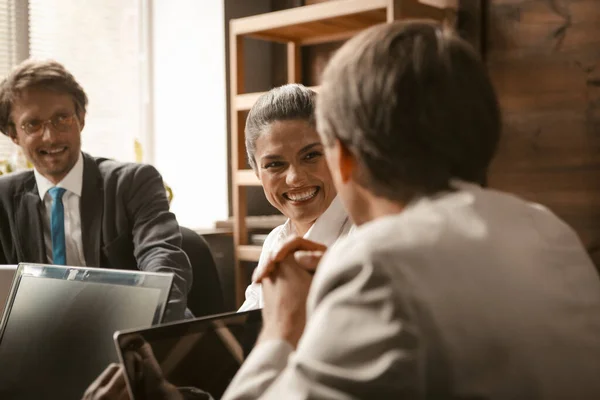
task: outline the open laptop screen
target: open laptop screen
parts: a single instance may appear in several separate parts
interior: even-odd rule
[[[135,400],[153,400],[152,395],[146,391],[152,387],[145,386],[145,381],[142,376],[148,377],[154,368],[160,368],[159,373],[183,392],[193,392],[197,398],[202,398],[198,392],[205,392],[215,399],[220,398],[254,345],[262,324],[261,309],[242,313],[233,313],[159,326],[147,329],[115,333],[115,342],[126,373],[126,378],[131,397]]]
[[[114,332],[121,329],[144,327],[161,322],[172,281],[172,274],[152,274],[140,272],[23,264],[19,267],[9,299],[0,337],[0,398],[53,398],[70,399],[80,398],[89,383],[95,379],[110,362],[119,361],[111,338]]]
[[[5,305],[7,301],[10,290],[15,273],[16,273],[17,265],[0,265],[0,322],[2,317]]]

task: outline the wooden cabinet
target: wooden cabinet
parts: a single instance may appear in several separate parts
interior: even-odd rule
[[[244,37],[285,44],[287,48],[287,81],[291,83],[302,82],[300,48],[304,46],[344,40],[371,26],[400,19],[415,18],[425,18],[443,20],[456,5],[456,0],[330,0],[295,8],[230,20],[229,32],[230,70],[230,125],[231,135],[232,189],[236,301],[239,306],[243,302],[245,289],[248,284],[246,271],[242,270],[244,261],[257,261],[261,250],[260,246],[248,245],[248,234],[246,192],[247,186],[259,186],[260,184],[253,171],[246,168],[246,154],[244,144],[244,130],[246,113],[262,93],[247,93],[244,88]],[[318,87],[312,88],[318,92]]]

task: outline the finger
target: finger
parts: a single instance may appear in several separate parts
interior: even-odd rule
[[[120,371],[121,367],[120,365],[115,363],[111,363],[109,366],[102,374],[98,379],[100,385],[103,386],[107,383]]]
[[[315,272],[320,261],[324,253],[321,251],[298,251],[294,253],[294,258],[298,265],[307,271],[311,273]]]
[[[269,259],[264,266],[260,271],[255,271],[256,275],[254,278],[254,282],[259,283],[261,283],[265,278],[271,276],[276,270],[278,265],[279,264],[271,259]]]
[[[96,391],[92,399],[95,400],[129,400],[130,398],[128,392],[126,388],[122,388],[116,389],[111,387],[105,386],[107,387],[103,387]]]
[[[325,252],[328,247],[322,244],[305,239],[301,237],[293,237],[285,242],[279,250],[271,257],[271,261],[276,262],[280,262],[284,260],[287,256],[296,251],[304,250],[305,251],[320,251]]]
[[[263,292],[266,291],[270,290],[273,286],[274,283],[272,278],[271,277],[267,277],[263,279],[262,284],[263,288]]]
[[[272,254],[270,253],[269,253],[262,264],[259,264],[254,270],[252,276],[252,282],[256,282],[259,277],[263,275],[264,275],[265,271],[272,271],[274,268],[271,261]]]
[[[123,369],[120,366],[115,374],[112,377],[106,386],[108,391],[107,394],[114,396],[119,395],[126,387],[126,382],[125,382]]]
[[[147,379],[159,382],[164,380],[162,369],[160,365],[154,355],[151,346],[147,343],[146,345],[147,347],[141,361],[142,370]]]
[[[273,294],[274,287],[272,278],[268,277],[266,277],[262,282],[262,294],[264,302],[264,306],[262,310],[263,312],[263,319],[265,318],[264,313],[269,307],[268,306],[269,301],[271,298]]]
[[[320,261],[324,254],[324,251],[312,251],[298,250],[292,254],[293,258],[298,265],[306,271],[312,274],[315,272]],[[265,278],[272,277],[280,264],[279,262],[269,261],[254,280],[257,283],[262,283]]]
[[[96,390],[101,387],[105,385],[111,380],[115,373],[117,373],[119,369],[119,365],[112,362],[102,373],[88,388],[84,396],[88,397]]]
[[[129,394],[129,392],[126,386],[120,391],[120,392],[117,398],[117,399],[122,400],[131,400],[131,398]]]
[[[149,360],[155,362],[156,362],[152,347],[151,347],[150,343],[146,342],[144,342],[144,344],[138,349],[137,353],[141,356],[143,361],[145,361]]]
[[[121,341],[120,346],[123,348],[130,350],[136,350],[144,344],[145,342],[144,337],[139,334],[133,334],[131,335],[125,336]]]
[[[252,276],[255,283],[261,283],[264,278],[272,275],[277,268],[279,262],[283,261],[288,255],[298,251],[310,251],[323,253],[327,250],[327,246],[299,237],[293,237],[284,243],[281,248],[270,256],[267,262],[260,271],[255,271],[256,276]],[[316,265],[310,270],[314,271]],[[312,264],[314,260],[309,263]]]

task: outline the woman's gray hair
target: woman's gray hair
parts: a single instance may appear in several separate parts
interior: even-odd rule
[[[250,166],[256,171],[257,167],[256,162],[254,157],[256,149],[256,141],[269,125],[276,121],[299,120],[305,121],[313,127],[315,127],[315,103],[316,93],[312,90],[300,84],[288,84],[273,89],[262,95],[256,102],[251,109],[246,120],[245,131],[245,141],[248,159]]]

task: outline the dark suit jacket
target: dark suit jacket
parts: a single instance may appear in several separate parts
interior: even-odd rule
[[[188,258],[181,248],[182,238],[176,218],[169,210],[169,206],[161,176],[155,168],[149,165],[126,163],[100,158],[94,158],[83,152],[84,166],[82,194],[80,204],[82,238],[84,254],[87,266],[124,269],[137,269],[153,272],[171,272],[175,274],[166,319],[170,320],[182,318],[186,307],[187,294],[192,282],[192,272]],[[47,263],[42,228],[42,216],[43,204],[40,199],[33,170],[0,177],[0,264],[15,264],[20,262]]]

